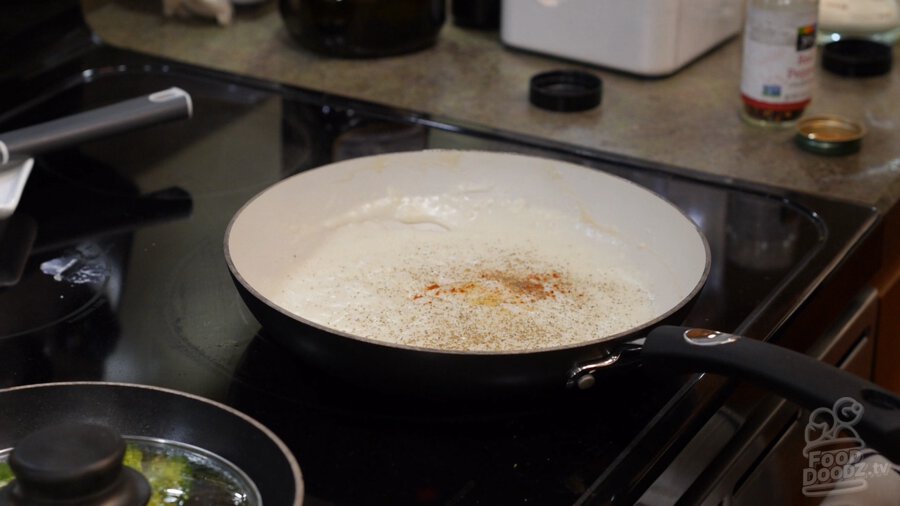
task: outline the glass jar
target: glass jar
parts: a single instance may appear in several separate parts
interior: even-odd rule
[[[818,42],[823,44],[847,38],[858,38],[869,39],[892,45],[900,38],[900,0],[821,0],[819,8],[819,27]]]
[[[742,118],[753,124],[768,126],[785,126],[793,124],[803,113],[811,98],[816,66],[816,28],[818,12],[818,0],[748,0],[744,33],[744,45],[741,86]]]
[[[279,0],[280,12],[289,33],[304,47],[326,55],[344,57],[372,57],[393,55],[415,51],[433,45],[445,20],[445,0]]]

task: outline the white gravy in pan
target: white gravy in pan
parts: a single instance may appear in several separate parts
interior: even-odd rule
[[[656,317],[653,297],[641,275],[629,262],[628,249],[615,230],[604,229],[585,216],[572,216],[553,209],[531,206],[520,200],[479,198],[477,192],[461,192],[421,197],[387,197],[362,205],[327,223],[316,233],[316,244],[305,244],[302,235],[296,244],[306,246],[295,254],[299,260],[274,295],[274,302],[308,320],[333,329],[374,340],[431,349],[465,351],[525,351],[575,344],[625,331]]]

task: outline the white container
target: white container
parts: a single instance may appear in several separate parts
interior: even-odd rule
[[[501,12],[501,39],[508,46],[646,76],[663,76],[673,73],[741,30],[743,16],[743,0],[503,0]]]

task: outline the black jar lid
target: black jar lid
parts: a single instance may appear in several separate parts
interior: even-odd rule
[[[838,75],[854,77],[865,77],[882,75],[888,73],[891,69],[893,56],[891,46],[872,40],[852,38],[845,38],[840,40],[826,44],[823,48],[822,61],[823,68]]]
[[[583,111],[595,107],[600,103],[602,95],[602,82],[600,78],[587,72],[571,70],[558,70],[541,73],[532,77],[530,81],[530,100],[535,106],[552,111],[565,112]]]

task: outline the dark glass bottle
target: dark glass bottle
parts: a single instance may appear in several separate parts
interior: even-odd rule
[[[289,33],[303,46],[314,51],[332,56],[349,57],[372,57],[394,55],[415,51],[433,45],[445,20],[445,0],[279,0],[280,11]]]
[[[500,20],[501,0],[452,0],[451,8],[454,24],[461,27],[485,30],[491,30],[499,28]]]

